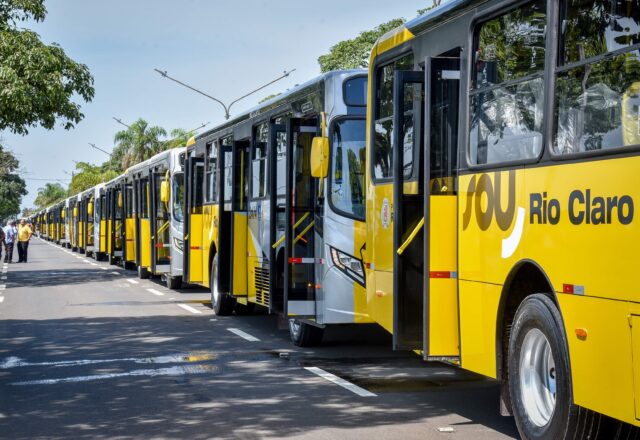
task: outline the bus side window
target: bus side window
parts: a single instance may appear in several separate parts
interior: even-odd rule
[[[502,15],[480,24],[476,29],[475,42],[475,75],[470,96],[471,125],[470,130],[470,156],[472,164],[484,164],[534,159],[541,153],[543,142],[544,82],[546,10],[546,0],[537,0],[518,7]]]

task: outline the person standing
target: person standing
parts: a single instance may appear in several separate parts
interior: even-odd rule
[[[13,263],[12,259],[14,244],[17,238],[17,230],[15,226],[16,222],[12,220],[12,221],[7,222],[7,226],[4,228],[5,238],[5,252],[6,250],[4,262],[7,263]]]
[[[25,219],[21,218],[17,234],[18,238],[18,250],[19,258],[18,263],[27,262],[27,256],[29,241],[33,233],[33,232],[29,225],[27,225]]]

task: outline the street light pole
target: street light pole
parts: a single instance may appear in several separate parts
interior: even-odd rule
[[[118,123],[128,128],[131,128],[131,126],[126,124],[127,123],[124,123],[121,119],[114,117],[111,118],[113,119]]]
[[[283,75],[264,85],[238,98],[227,105],[222,101],[175,78],[168,75],[166,71],[162,71],[158,69],[153,69],[163,77],[175,82],[187,88],[212,100],[220,104],[224,108],[225,114],[225,119],[229,119],[231,115],[230,114],[231,107],[236,103],[275,83],[287,77],[296,70],[295,68],[287,72],[284,70]]]
[[[112,153],[107,152],[107,151],[102,149],[98,147],[94,144],[92,143],[88,143],[91,147],[100,151],[110,156],[111,156]]]

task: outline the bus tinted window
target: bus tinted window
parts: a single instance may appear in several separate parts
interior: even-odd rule
[[[625,48],[640,43],[640,0],[567,0],[565,17],[562,28],[564,32],[564,44],[561,50],[565,64],[577,62],[605,53]]]
[[[377,86],[376,106],[375,129],[375,136],[372,160],[373,164],[374,179],[383,179],[392,177],[392,144],[393,122],[393,84],[394,72],[397,70],[414,70],[413,54],[409,54],[397,60],[378,69],[376,74]],[[405,149],[404,160],[405,177],[411,177],[411,163],[413,159],[413,153],[412,149]],[[405,129],[405,135],[409,130]]]
[[[184,190],[184,173],[177,173],[173,176],[172,193],[172,210],[174,219],[178,222],[183,222],[184,215],[183,215],[185,191]]]
[[[366,106],[367,102],[367,86],[368,82],[366,77],[358,77],[345,81],[344,90],[344,98],[346,106]]]
[[[267,153],[267,148],[269,132],[269,128],[267,123],[263,123],[255,128],[255,134],[254,143],[252,151],[252,172],[251,197],[255,199],[264,197],[266,194],[266,175]]]
[[[232,138],[225,138],[222,142],[223,149],[224,153],[224,164],[225,166],[223,187],[224,191],[223,198],[224,202],[232,202],[233,175],[232,171],[233,169],[233,153],[231,149],[232,142]]]
[[[366,122],[363,118],[358,120],[342,120],[336,123],[333,129],[330,180],[329,186],[331,205],[337,210],[363,220],[365,216],[365,203],[364,180],[366,155],[365,150]]]
[[[477,34],[476,83],[470,94],[471,125],[470,130],[470,159],[472,164],[484,164],[534,159],[541,153],[543,143],[544,69],[545,47],[545,1],[538,0],[479,25]]]
[[[498,84],[536,73],[544,69],[545,54],[546,0],[537,0],[484,23],[480,25],[477,35],[476,58],[476,87],[480,87]]]
[[[206,203],[212,203],[217,201],[217,187],[216,183],[217,167],[217,149],[215,144],[212,143],[207,145],[207,153],[206,172]]]

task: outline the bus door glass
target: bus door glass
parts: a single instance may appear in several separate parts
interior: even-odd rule
[[[394,244],[393,265],[394,269],[393,286],[394,297],[393,314],[393,340],[394,350],[413,350],[422,348],[423,326],[423,263],[423,207],[424,199],[422,179],[423,173],[422,149],[424,93],[424,72],[396,70],[394,74],[393,87],[393,124],[394,128],[392,136],[393,192],[394,207],[393,218],[393,240]]]
[[[425,178],[425,224],[429,227],[424,246],[426,254],[425,263],[429,276],[425,281],[424,290],[425,316],[427,320],[423,345],[424,357],[436,359],[458,357],[460,353],[458,312],[457,221],[457,176],[460,81],[460,49],[458,48],[427,60],[428,104],[424,115],[427,122],[425,167],[427,171]]]
[[[204,157],[197,157],[193,155],[189,157],[185,175],[186,185],[186,199],[187,203],[184,242],[184,250],[183,275],[186,281],[193,283],[203,283],[203,277],[202,241],[203,227],[202,219],[203,213],[205,168]],[[212,165],[215,170],[217,157],[217,150],[214,158],[207,159],[213,161]],[[206,190],[212,192],[211,197],[215,196],[214,191],[216,187],[215,182],[211,189]],[[215,176],[212,170],[212,179]]]
[[[256,290],[256,302],[270,307],[270,311],[283,311],[282,307],[284,294],[285,252],[284,238],[285,234],[286,178],[287,128],[284,118],[278,118],[270,124],[267,150],[268,158],[268,204],[264,203],[263,214],[265,232],[269,233],[269,240],[268,260],[261,268],[256,268],[254,274]],[[280,304],[280,309],[275,309],[273,306],[274,302]]]
[[[164,170],[152,172],[153,185],[151,188],[151,234],[152,272],[157,273],[169,272],[170,268],[170,218],[168,202],[163,202],[161,196],[161,189],[163,182],[168,182],[164,185],[170,185],[170,173]]]
[[[233,240],[231,248],[232,256],[232,267],[231,271],[233,275],[231,283],[231,294],[237,297],[247,297],[247,280],[248,276],[247,269],[248,251],[247,246],[249,237],[248,224],[248,200],[250,169],[251,162],[250,155],[250,148],[251,144],[250,140],[234,141],[233,195],[232,240]]]
[[[317,193],[317,180],[311,176],[311,148],[313,139],[317,133],[317,120],[291,120],[290,125],[287,158],[286,225],[285,254],[286,261],[285,274],[284,311],[286,316],[294,316],[300,318],[315,318],[315,265],[317,261],[315,253],[315,243],[314,239],[316,231],[322,225],[316,225],[315,209]]]

